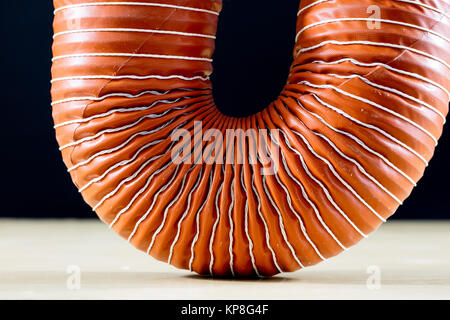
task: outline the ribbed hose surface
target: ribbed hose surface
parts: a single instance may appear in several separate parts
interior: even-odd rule
[[[76,186],[101,219],[136,247],[177,267],[215,275],[272,275],[309,266],[336,255],[353,245],[373,231],[394,212],[415,186],[432,156],[448,112],[450,47],[449,2],[441,0],[301,0],[293,62],[287,83],[277,100],[260,113],[244,118],[231,118],[220,113],[214,104],[209,78],[221,0],[158,0],[112,1],[54,0],[55,7],[52,82],[53,114],[57,138],[66,165]],[[173,161],[174,150],[187,151],[192,151],[191,161]],[[265,94],[244,91],[239,94]]]

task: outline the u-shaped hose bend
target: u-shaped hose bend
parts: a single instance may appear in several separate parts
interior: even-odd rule
[[[215,275],[266,276],[310,266],[346,250],[373,231],[394,212],[415,186],[432,156],[448,112],[450,47],[449,1],[433,0],[302,0],[298,16],[294,56],[288,80],[278,99],[263,111],[245,118],[234,118],[221,114],[214,105],[210,79],[216,30],[221,0],[136,0],[132,1],[54,0],[55,7],[52,82],[53,115],[58,143],[71,177],[86,201],[111,228],[138,248],[177,267]]]

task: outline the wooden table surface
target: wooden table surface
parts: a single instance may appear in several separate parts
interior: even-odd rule
[[[450,299],[450,221],[420,222],[388,222],[368,238],[346,252],[319,265],[293,273],[280,275],[270,279],[246,280],[213,279],[194,275],[157,261],[134,248],[98,220],[22,220],[0,219],[0,299]]]

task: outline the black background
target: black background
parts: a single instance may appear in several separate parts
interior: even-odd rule
[[[95,215],[85,203],[71,182],[61,159],[54,135],[50,103],[50,69],[52,33],[52,2],[48,0],[30,1],[1,1],[1,95],[2,107],[1,138],[2,186],[0,191],[3,198],[0,217],[61,217],[94,217]],[[291,60],[298,0],[270,1],[250,1],[224,0],[224,10],[221,15],[215,57],[213,81],[215,99],[220,109],[231,115],[247,115],[264,108],[276,97],[285,82]],[[450,215],[450,196],[447,185],[450,178],[450,132],[446,129],[427,172],[411,196],[395,215],[393,219],[448,219]]]

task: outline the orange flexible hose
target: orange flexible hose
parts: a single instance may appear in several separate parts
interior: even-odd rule
[[[415,186],[432,156],[448,112],[450,47],[449,2],[440,0],[301,0],[293,61],[288,80],[278,99],[261,112],[243,119],[225,116],[215,107],[209,78],[221,0],[136,0],[132,1],[54,0],[55,7],[52,82],[53,115],[58,143],[72,178],[85,200],[107,224],[136,247],[158,259],[201,274],[247,276],[251,275],[268,276],[309,266],[334,256],[353,245],[373,231],[394,212]]]

